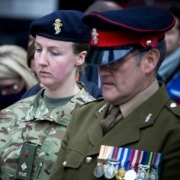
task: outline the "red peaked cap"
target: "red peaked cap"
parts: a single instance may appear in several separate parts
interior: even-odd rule
[[[172,28],[175,24],[175,20],[171,13],[166,10],[147,6],[143,6],[141,7],[129,8],[121,10],[102,12],[93,12],[87,15],[83,18],[83,22],[88,25],[92,28],[91,39],[91,46],[94,46],[98,48],[113,47],[130,46],[139,45],[145,48],[156,48],[158,41],[162,40],[165,36],[165,32]]]
[[[86,24],[92,29],[91,36],[91,48],[86,59],[86,64],[101,65],[108,65],[116,61],[120,61],[129,53],[134,49],[134,47],[140,46],[144,48],[156,48],[157,44],[160,40],[164,39],[165,33],[167,31],[173,27],[175,23],[175,19],[171,13],[166,10],[147,6],[140,7],[128,8],[120,10],[101,12],[93,12],[84,16],[83,21]]]

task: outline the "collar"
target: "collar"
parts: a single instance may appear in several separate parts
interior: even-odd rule
[[[156,93],[159,88],[159,85],[156,78],[151,85],[143,91],[138,94],[132,98],[132,99],[125,103],[120,105],[120,109],[124,118],[126,117],[133,111],[148,99],[154,94]]]
[[[34,100],[31,105],[26,117],[26,121],[36,121],[45,120],[53,122],[55,122],[64,126],[67,126],[73,110],[79,106],[85,103],[93,100],[93,97],[88,94],[83,87],[77,94],[73,96],[71,100],[66,104],[62,106],[60,106],[51,111],[47,108],[43,98],[44,90],[43,88],[36,96]]]

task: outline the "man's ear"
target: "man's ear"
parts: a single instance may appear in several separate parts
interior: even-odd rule
[[[143,62],[146,74],[147,73],[149,73],[155,70],[159,61],[160,57],[160,54],[158,50],[156,49],[152,49],[148,51],[145,58],[144,62]]]
[[[75,65],[78,66],[82,65],[84,62],[87,55],[87,51],[83,51],[81,52],[77,55],[77,56]]]

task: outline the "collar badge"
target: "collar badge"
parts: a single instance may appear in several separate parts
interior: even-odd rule
[[[96,29],[94,28],[93,27],[92,33],[92,37],[94,41],[94,44],[97,44],[98,42],[98,35],[100,34],[98,34]]]
[[[145,123],[148,123],[150,121],[152,114],[151,113],[147,115],[145,119]]]
[[[61,19],[57,18],[56,20],[55,18],[55,22],[53,24],[55,32],[55,34],[59,34],[61,32],[61,28],[63,25]]]
[[[107,105],[106,103],[105,105],[104,105],[99,109],[99,113],[103,113],[102,112]]]

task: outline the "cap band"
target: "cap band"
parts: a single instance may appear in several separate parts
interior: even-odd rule
[[[132,45],[136,45],[138,44],[145,48],[149,47],[153,48],[157,47],[157,44],[159,40],[164,38],[164,34],[160,33],[154,33],[148,34],[146,35],[142,33],[138,33],[134,34],[133,32],[121,31],[107,31],[109,32],[104,31],[100,31],[93,28],[91,35],[91,42],[90,42],[92,46],[103,47],[116,47]]]

